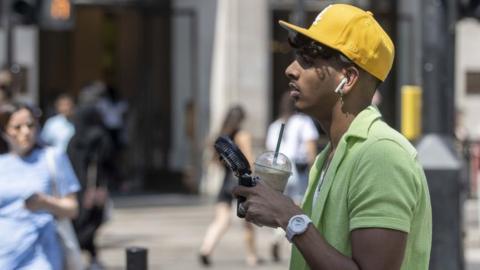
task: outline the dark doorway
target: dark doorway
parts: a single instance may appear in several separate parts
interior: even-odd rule
[[[129,109],[126,123],[127,129],[128,144],[121,159],[122,174],[126,181],[130,181],[136,190],[147,190],[168,191],[181,189],[180,173],[171,172],[168,167],[168,159],[171,142],[171,100],[170,47],[171,11],[169,5],[158,3],[152,6],[79,5],[76,9],[76,22],[73,30],[66,32],[40,31],[40,106],[48,112],[56,95],[66,92],[76,96],[85,84],[92,81],[100,80],[117,88],[120,96],[128,101]]]

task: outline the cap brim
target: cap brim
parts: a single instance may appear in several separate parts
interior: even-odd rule
[[[311,38],[308,32],[308,29],[303,28],[292,24],[282,20],[279,20],[279,24],[285,29],[291,31],[292,31],[303,34],[304,35]]]
[[[317,36],[314,36],[309,29],[303,28],[284,21],[283,20],[279,20],[279,24],[285,29],[289,31],[291,31],[302,34],[310,39],[320,43],[321,44],[325,45],[325,46],[333,48],[329,43],[322,40]]]

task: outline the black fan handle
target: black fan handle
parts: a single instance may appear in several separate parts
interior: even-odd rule
[[[245,174],[238,177],[238,184],[243,186],[250,187],[254,187],[256,184],[257,177],[253,177],[249,174]],[[238,196],[237,199],[237,216],[240,218],[244,218],[246,214],[245,210],[243,207],[242,203],[245,202],[246,198],[242,196]]]

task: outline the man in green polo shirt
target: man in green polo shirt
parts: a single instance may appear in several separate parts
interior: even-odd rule
[[[424,173],[416,158],[416,152],[413,146],[400,134],[383,122],[377,109],[370,105],[376,88],[388,76],[394,57],[394,45],[389,37],[370,13],[350,5],[334,4],[324,9],[308,29],[280,21],[281,25],[294,33],[289,42],[296,52],[296,58],[285,71],[290,81],[291,95],[298,109],[317,119],[329,138],[329,144],[317,158],[311,170],[308,188],[301,209],[280,193],[269,188],[260,181],[256,186],[251,188],[241,186],[235,187],[234,194],[248,198],[243,206],[246,212],[246,219],[260,225],[283,228],[289,240],[294,244],[290,268],[296,270],[311,269],[328,270],[347,269],[424,270],[428,269],[431,244],[431,209],[428,189]]]

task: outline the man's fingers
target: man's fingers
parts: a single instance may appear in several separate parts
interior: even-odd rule
[[[232,194],[236,197],[241,196],[246,198],[250,197],[249,196],[252,192],[252,187],[247,187],[239,185],[238,185],[233,189]]]
[[[247,212],[245,216],[245,220],[248,222],[255,224],[253,221],[252,216],[252,215]]]
[[[245,217],[247,212],[246,208],[244,207],[244,203],[239,203],[238,206],[238,210],[237,208],[238,214],[240,217],[242,216]]]
[[[255,212],[254,210],[248,211],[248,207],[246,207],[247,211],[245,216],[245,220],[259,227],[263,227],[264,226],[260,221],[259,223],[258,217],[259,217]]]

